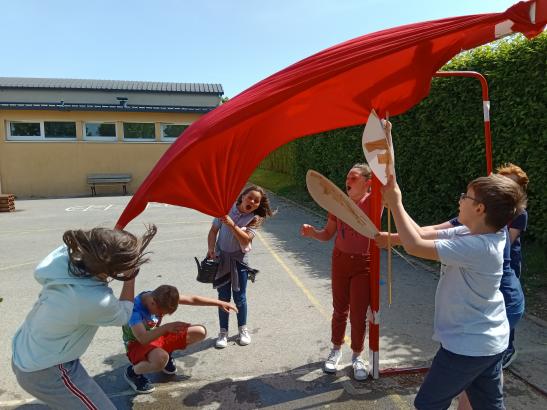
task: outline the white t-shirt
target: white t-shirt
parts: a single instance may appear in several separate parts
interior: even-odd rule
[[[465,226],[438,231],[435,243],[441,264],[441,272],[435,298],[434,334],[433,339],[440,342],[445,349],[457,354],[469,356],[490,356],[503,352],[508,347],[509,333],[509,326],[506,315],[503,296],[499,289],[502,276],[503,256],[505,237],[503,231],[491,234],[471,235]]]

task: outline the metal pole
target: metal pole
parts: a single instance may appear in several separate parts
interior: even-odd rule
[[[372,375],[375,380],[381,376],[391,376],[403,374],[424,373],[428,371],[428,367],[394,368],[379,370],[379,306],[380,302],[379,289],[379,271],[380,267],[379,250],[375,244],[371,248],[371,260],[370,291],[371,293],[370,304],[374,325],[369,317],[369,339],[370,361],[372,368]],[[434,74],[435,77],[467,77],[476,78],[480,80],[482,92],[484,124],[485,148],[487,175],[492,174],[492,146],[490,124],[490,104],[488,90],[488,85],[485,77],[478,72],[470,71],[442,71]],[[380,230],[382,204],[380,191],[381,183],[373,176],[371,199],[372,221]]]
[[[441,71],[434,74],[435,77],[451,77],[455,76],[460,77],[469,77],[478,79],[481,83],[483,106],[484,127],[485,143],[485,150],[487,170],[487,176],[492,172],[492,146],[490,126],[490,105],[487,80],[484,76],[477,72],[471,71]]]

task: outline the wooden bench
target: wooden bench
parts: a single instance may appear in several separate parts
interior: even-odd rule
[[[131,174],[89,174],[87,177],[87,183],[91,189],[92,196],[96,196],[96,185],[112,185],[123,184],[123,190],[124,196],[127,192],[126,185],[130,182],[132,178]]]

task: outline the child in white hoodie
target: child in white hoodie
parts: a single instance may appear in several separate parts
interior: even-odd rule
[[[95,228],[89,231],[77,230],[66,231],[63,236],[64,245],[54,250],[35,269],[35,278],[43,287],[36,303],[13,338],[12,368],[21,387],[29,393],[53,408],[74,409],[116,409],[111,401],[81,365],[79,359],[91,342],[99,326],[121,326],[127,323],[132,312],[134,296],[134,281],[140,266],[148,261],[144,250],[157,231],[155,226],[150,226],[141,239],[126,231],[103,228]],[[108,286],[108,278],[125,281],[118,300]]]

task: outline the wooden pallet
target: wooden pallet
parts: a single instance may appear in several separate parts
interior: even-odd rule
[[[0,212],[14,212],[15,210],[15,196],[11,194],[0,194]]]

